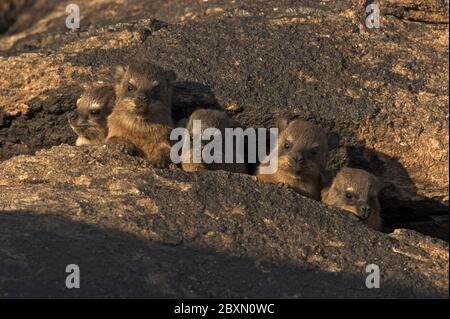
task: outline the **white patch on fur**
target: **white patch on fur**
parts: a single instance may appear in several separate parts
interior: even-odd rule
[[[78,146],[89,145],[92,143],[89,140],[82,136],[79,136],[76,141],[75,145]]]
[[[95,102],[91,104],[91,109],[100,109],[101,107],[101,105],[97,102]]]

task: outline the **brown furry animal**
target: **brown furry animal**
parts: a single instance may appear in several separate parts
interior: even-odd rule
[[[167,167],[170,163],[170,151],[171,147],[170,134],[173,124],[171,108],[172,89],[175,76],[173,72],[167,71],[152,63],[140,63],[136,62],[125,68],[119,66],[116,70],[116,101],[113,112],[108,118],[109,133],[107,140],[107,144],[116,146],[128,153],[144,157],[150,160],[155,167]]]
[[[238,173],[247,173],[247,167],[245,163],[225,163],[225,128],[233,128],[240,127],[240,124],[236,121],[232,120],[225,112],[211,109],[198,109],[190,117],[187,125],[191,138],[197,138],[201,139],[201,135],[205,129],[211,128],[215,128],[220,131],[222,138],[222,163],[212,163],[208,164],[204,163],[193,163],[193,146],[191,142],[190,157],[189,162],[182,163],[183,170],[193,172],[191,171],[214,170],[223,170]],[[193,128],[194,120],[200,120],[202,129],[199,136],[194,136]],[[201,146],[201,151],[208,142],[203,140]],[[244,154],[242,154],[243,158]]]
[[[87,89],[78,100],[76,110],[69,115],[68,120],[69,124],[72,129],[78,136],[76,143],[77,146],[86,145],[96,145],[104,143],[108,133],[107,122],[107,118],[113,110],[115,99],[114,87],[104,85]]]
[[[322,201],[327,204],[349,212],[355,215],[362,220],[369,226],[377,230],[381,230],[382,226],[382,219],[380,215],[380,206],[378,196],[380,189],[380,184],[377,178],[371,174],[361,169],[344,168],[338,172],[330,187],[326,188],[322,191]]]
[[[322,173],[326,167],[329,149],[327,135],[323,129],[309,122],[299,119],[290,120],[284,118],[278,121],[278,135],[277,146],[272,152],[278,152],[278,170],[273,174],[261,174],[261,168],[262,164],[258,167],[257,176],[262,181],[275,184],[286,184],[301,194],[313,199],[320,200],[320,193],[322,186]]]

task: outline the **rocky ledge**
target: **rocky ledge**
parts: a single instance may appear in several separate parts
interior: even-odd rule
[[[349,298],[448,298],[448,243],[406,230],[397,230],[390,235],[371,230],[350,214],[330,208],[318,202],[302,197],[288,188],[260,183],[250,176],[221,172],[187,173],[178,169],[164,170],[154,169],[143,159],[129,157],[106,147],[85,147],[62,146],[39,152],[36,156],[19,156],[0,164],[0,238],[2,243],[0,251],[0,297],[140,297],[267,298],[272,297],[295,298],[326,297]],[[77,264],[81,269],[82,289],[65,290],[65,269],[68,264]],[[378,265],[381,277],[379,289],[367,289],[366,284],[366,267],[371,264]]]
[[[167,1],[163,0],[78,0],[82,17],[80,31],[69,31],[65,25],[65,7],[73,1],[45,0],[5,0],[0,3],[0,162],[0,297],[51,296],[182,297],[448,297],[448,244],[401,227],[448,240],[448,102],[448,11],[448,0],[380,0],[381,29],[367,29],[364,24],[366,0],[323,1],[303,0],[209,0],[202,12],[194,0]],[[392,231],[391,235],[371,231],[347,214],[303,198],[286,188],[260,184],[251,177],[219,172],[189,174],[176,170],[155,170],[144,161],[100,148],[50,147],[74,142],[75,137],[65,120],[83,88],[97,81],[110,82],[112,66],[126,63],[136,56],[174,70],[179,75],[174,98],[175,118],[182,118],[199,106],[219,106],[248,127],[271,127],[278,115],[295,114],[315,122],[340,136],[340,145],[331,155],[330,168],[335,170],[345,165],[366,169],[380,178],[385,186],[381,199],[383,217]],[[80,263],[85,290],[69,291],[63,289],[66,264]],[[382,277],[380,289],[366,289],[367,264],[379,265]]]

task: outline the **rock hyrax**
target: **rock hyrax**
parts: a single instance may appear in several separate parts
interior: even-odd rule
[[[125,68],[119,66],[116,70],[116,101],[113,112],[108,118],[108,124],[109,132],[106,144],[117,146],[124,151],[145,157],[151,161],[156,167],[167,167],[170,163],[170,151],[171,147],[170,134],[173,124],[171,108],[172,89],[175,76],[173,72],[165,70],[151,63],[140,63],[136,62]]]
[[[271,183],[278,184],[286,184],[301,194],[316,200],[320,200],[320,193],[322,186],[322,173],[325,169],[327,163],[328,151],[328,144],[327,135],[325,131],[319,127],[309,122],[299,119],[290,120],[283,118],[278,121],[278,135],[277,146],[272,152],[272,156],[278,154],[278,170],[273,174],[261,174],[260,169],[262,164],[258,167],[257,176],[260,180]]]
[[[382,226],[382,220],[380,214],[380,206],[378,196],[380,189],[380,184],[376,177],[362,169],[342,168],[335,177],[330,187],[326,188],[322,191],[322,201],[327,204],[350,212],[365,222],[366,224],[375,229],[380,230]]]
[[[77,101],[77,107],[75,111],[68,115],[69,124],[72,129],[78,136],[76,142],[76,146],[102,144],[104,143],[108,133],[107,124],[107,118],[111,113],[114,107],[115,95],[113,86],[100,86],[87,89]]]
[[[191,139],[195,139],[200,139],[205,129],[212,128],[216,128],[221,133],[222,141],[222,151],[221,155],[222,159],[222,163],[212,163],[208,164],[204,163],[193,163],[193,144],[191,140],[190,159],[190,163],[182,163],[183,170],[193,172],[191,171],[214,170],[224,170],[239,173],[247,173],[247,168],[245,163],[236,163],[236,155],[234,158],[234,163],[225,163],[225,128],[233,128],[240,127],[240,124],[236,121],[231,119],[225,112],[211,109],[198,109],[190,116],[186,127],[190,134]],[[201,120],[201,129],[200,136],[194,136],[193,128],[194,120]],[[204,147],[210,141],[202,141],[200,151],[202,151]],[[243,159],[245,154],[241,154]]]

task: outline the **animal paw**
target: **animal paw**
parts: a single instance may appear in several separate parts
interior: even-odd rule
[[[111,146],[119,151],[128,155],[133,156],[137,155],[137,149],[135,145],[129,141],[128,140],[116,138],[117,139],[111,139],[108,143],[109,146]]]
[[[163,156],[155,159],[151,159],[150,161],[152,165],[156,168],[168,168],[172,162],[167,158]]]

